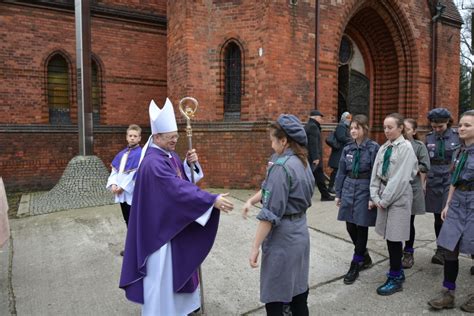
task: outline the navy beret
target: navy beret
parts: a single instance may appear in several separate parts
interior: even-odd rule
[[[319,116],[323,117],[324,115],[318,110],[311,110],[310,115],[311,116]]]
[[[307,138],[306,133],[302,124],[299,119],[295,116],[290,114],[282,114],[278,117],[277,122],[291,139],[300,144],[306,147],[307,143]]]
[[[428,112],[427,118],[430,120],[437,119],[447,119],[451,118],[451,113],[445,108],[435,108]]]

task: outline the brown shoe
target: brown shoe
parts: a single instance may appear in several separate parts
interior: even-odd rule
[[[474,294],[470,294],[468,297],[468,300],[460,306],[461,309],[466,312],[470,313],[474,313]]]
[[[413,253],[408,252],[404,252],[403,254],[402,263],[402,267],[406,269],[410,269],[414,264],[414,258]]]
[[[446,308],[446,309],[450,309],[454,308],[455,304],[455,300],[454,291],[446,290],[444,290],[438,297],[429,301],[428,304],[429,305],[433,308],[437,310],[440,310]]]
[[[431,260],[431,261],[433,264],[444,265],[444,256],[440,250],[438,248],[433,256]]]

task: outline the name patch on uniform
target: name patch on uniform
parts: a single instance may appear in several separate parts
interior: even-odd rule
[[[353,158],[353,155],[352,154],[348,154],[346,155],[346,159],[348,162],[352,162]]]
[[[270,194],[272,192],[268,191],[270,190],[262,189],[262,204],[265,205],[267,204],[270,196]]]

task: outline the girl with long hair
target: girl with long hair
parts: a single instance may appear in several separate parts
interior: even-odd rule
[[[463,143],[462,147],[455,156],[454,163],[454,170],[451,176],[451,183],[447,199],[447,202],[440,215],[444,222],[438,236],[437,243],[444,255],[444,271],[443,290],[440,296],[427,302],[433,309],[453,308],[455,305],[455,297],[456,281],[459,269],[459,253],[474,254],[474,109],[463,113],[460,119],[459,126],[459,136]],[[465,303],[461,305],[461,309],[467,312],[474,313],[474,293],[471,293]]]
[[[390,295],[403,289],[402,284],[405,278],[402,268],[402,242],[409,239],[411,210],[413,197],[413,193],[410,183],[418,171],[417,160],[410,142],[404,138],[404,119],[399,113],[393,113],[386,117],[383,124],[385,134],[387,141],[380,148],[377,154],[371,177],[370,190],[371,198],[377,207],[377,217],[375,231],[386,240],[389,254],[390,268],[385,283],[377,288],[377,294],[382,295]]]
[[[369,186],[372,170],[377,152],[380,146],[368,137],[369,130],[368,119],[365,115],[354,115],[350,124],[350,134],[353,140],[344,147],[342,153],[336,178],[336,205],[339,207],[338,220],[346,222],[346,228],[354,245],[354,251],[350,267],[343,280],[345,284],[352,284],[359,277],[359,271],[371,267],[372,261],[367,249],[368,229],[371,226],[375,226],[376,217],[377,213],[371,200]]]
[[[315,182],[308,160],[306,151],[307,137],[302,124],[294,115],[282,114],[270,128],[270,140],[275,154],[271,157],[266,177],[260,190],[245,203],[243,210],[244,217],[246,217],[251,206],[261,201],[262,207],[257,217],[259,222],[249,259],[250,266],[254,268],[258,267],[260,246],[262,250],[262,260],[260,278],[260,299],[265,305],[267,315],[282,315],[284,310],[290,308],[293,316],[304,316],[309,315],[307,303],[308,292],[309,258],[310,246],[306,215],[306,211],[311,205]]]
[[[414,223],[416,215],[420,215],[425,214],[425,196],[423,186],[426,180],[426,174],[430,168],[430,161],[427,149],[424,143],[419,140],[417,136],[417,128],[418,126],[416,120],[410,118],[404,119],[404,125],[406,137],[410,142],[412,146],[418,161],[418,172],[411,184],[413,191],[413,198],[410,225],[410,237],[405,243],[403,252],[402,267],[409,270],[414,264],[414,251],[415,229]]]

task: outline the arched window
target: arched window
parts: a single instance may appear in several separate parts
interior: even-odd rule
[[[358,114],[365,114],[368,118],[370,113],[369,107],[370,89],[370,81],[366,74],[366,67],[360,49],[354,41],[346,35],[344,35],[341,40],[339,52],[338,83],[338,120],[344,111],[350,111],[353,115]]]
[[[224,92],[224,120],[240,120],[242,87],[242,56],[240,48],[236,43],[230,42],[224,50],[224,71],[225,75]]]
[[[49,61],[47,67],[47,88],[49,112],[49,120],[50,124],[62,125],[63,124],[71,124],[70,115],[70,91],[69,70],[68,63],[64,57],[59,54],[55,54]]]
[[[98,63],[92,58],[91,65],[91,73],[92,81],[91,83],[92,87],[91,91],[92,95],[92,105],[93,125],[100,125],[100,112],[102,100],[101,90],[101,86],[100,82],[101,76],[100,69]]]

